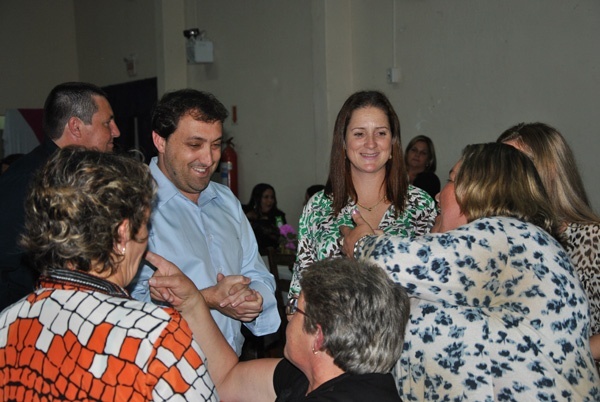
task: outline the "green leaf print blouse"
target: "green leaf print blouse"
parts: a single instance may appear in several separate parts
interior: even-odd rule
[[[340,236],[339,227],[343,225],[355,226],[350,213],[356,208],[355,203],[350,200],[337,216],[333,216],[332,200],[321,191],[315,194],[305,206],[299,222],[297,259],[294,268],[293,276],[290,288],[290,297],[298,297],[301,289],[299,282],[302,270],[315,262],[326,258],[343,256],[339,242]],[[434,223],[437,213],[435,202],[425,191],[410,185],[407,194],[407,205],[404,212],[395,219],[394,215],[395,209],[392,204],[385,213],[378,227],[387,234],[411,238],[429,233]]]

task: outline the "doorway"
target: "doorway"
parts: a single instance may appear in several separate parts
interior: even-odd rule
[[[115,121],[121,133],[120,137],[115,140],[115,149],[119,151],[127,151],[133,149],[137,149],[143,153],[146,164],[156,153],[151,134],[152,133],[151,122],[152,111],[158,99],[157,81],[156,77],[152,78],[107,86],[102,88],[107,94],[115,116]]]

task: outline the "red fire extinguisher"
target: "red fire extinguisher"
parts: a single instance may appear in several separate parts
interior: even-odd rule
[[[221,179],[221,183],[229,187],[236,197],[238,196],[238,176],[237,155],[234,149],[233,137],[226,140],[226,146],[222,152],[220,164]]]

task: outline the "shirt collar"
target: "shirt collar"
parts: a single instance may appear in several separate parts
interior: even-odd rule
[[[215,187],[216,187],[212,181],[208,183],[210,184],[201,192],[198,202],[198,205],[201,207],[207,204],[213,200],[214,199],[218,198],[218,195],[215,189]]]
[[[158,196],[158,207],[168,202],[172,199],[178,196],[184,198],[187,202],[191,202],[188,198],[184,196],[170,180],[165,175],[158,166],[158,157],[153,157],[149,165],[152,175],[156,181],[158,186],[157,194]],[[197,204],[200,208],[219,196],[217,193],[212,182],[210,182],[206,189],[201,192]]]
[[[39,280],[39,286],[43,288],[69,289],[97,291],[113,296],[128,298],[130,297],[126,290],[116,284],[101,278],[94,276],[82,271],[64,269],[60,268],[49,268],[46,274],[41,276]]]

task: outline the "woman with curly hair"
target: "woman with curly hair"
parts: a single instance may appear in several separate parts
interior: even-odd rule
[[[36,176],[26,202],[26,227],[21,243],[40,273],[39,283],[35,291],[0,313],[0,400],[119,400],[140,401],[176,399],[181,400],[217,401],[216,390],[203,362],[204,355],[194,340],[189,326],[177,311],[132,299],[125,289],[136,273],[146,249],[148,238],[147,224],[154,195],[154,182],[147,166],[131,157],[67,147],[59,150]]]

